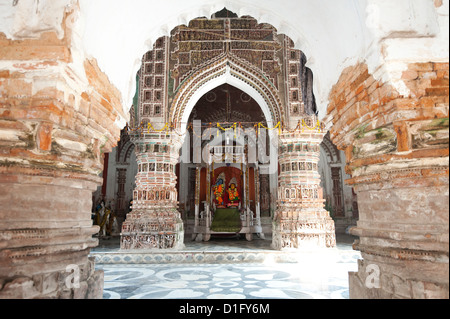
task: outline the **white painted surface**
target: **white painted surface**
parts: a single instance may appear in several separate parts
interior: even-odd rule
[[[35,37],[40,33],[47,31],[56,31],[60,39],[64,36],[64,32],[62,28],[62,23],[64,12],[73,5],[74,0],[15,0],[0,0],[0,32],[5,33],[8,38],[18,39],[23,38]]]

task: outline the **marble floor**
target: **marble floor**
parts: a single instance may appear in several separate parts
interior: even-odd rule
[[[104,299],[344,299],[348,299],[348,271],[357,271],[357,261],[360,257],[360,253],[351,249],[352,237],[340,235],[337,239],[337,248],[313,253],[309,252],[299,254],[294,262],[277,262],[271,255],[269,239],[258,239],[251,242],[234,239],[216,239],[207,243],[186,241],[185,251],[194,252],[225,252],[244,255],[252,253],[266,253],[265,258],[260,261],[247,263],[245,259],[220,262],[194,262],[138,263],[129,262],[125,263],[108,263],[96,262],[96,268],[104,270]],[[99,247],[93,250],[93,256],[110,252],[119,253],[117,243],[112,239],[100,243]]]

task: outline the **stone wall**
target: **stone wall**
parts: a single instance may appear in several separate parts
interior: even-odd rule
[[[409,90],[409,94],[400,94],[388,83],[376,80],[369,72],[364,63],[346,69],[332,91],[326,120],[331,128],[331,138],[339,149],[345,150],[347,163],[346,172],[353,177],[347,181],[357,192],[360,219],[351,233],[360,237],[353,247],[361,251],[363,259],[360,263],[358,272],[349,274],[351,298],[449,298],[448,247],[448,196],[448,156],[449,126],[448,122],[449,80],[448,63],[430,63],[411,63],[401,75],[401,80]]]

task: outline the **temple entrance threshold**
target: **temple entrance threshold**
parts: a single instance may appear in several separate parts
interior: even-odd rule
[[[184,248],[176,250],[171,249],[154,251],[155,250],[120,250],[120,237],[111,237],[107,239],[100,239],[99,246],[91,250],[90,256],[94,258],[96,264],[192,264],[253,263],[293,263],[313,265],[317,262],[321,264],[326,263],[332,268],[332,264],[345,262],[356,263],[361,257],[359,252],[352,249],[352,244],[355,237],[344,234],[337,235],[337,244],[335,248],[320,248],[284,250],[276,250],[271,247],[272,239],[268,235],[264,239],[256,237],[251,241],[246,241],[244,234],[226,235],[213,235],[208,242],[192,240],[190,234],[185,237]]]

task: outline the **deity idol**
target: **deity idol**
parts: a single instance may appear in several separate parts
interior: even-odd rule
[[[233,182],[228,189],[229,190],[227,190],[230,203],[229,207],[230,206],[236,206],[238,203],[240,199],[238,189],[237,189],[235,184]]]
[[[223,197],[224,189],[224,184],[223,179],[219,178],[216,183],[213,187],[213,192],[218,206],[224,205]]]

